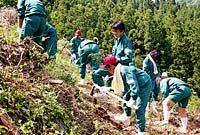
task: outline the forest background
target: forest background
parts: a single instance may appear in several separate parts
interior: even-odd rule
[[[55,26],[60,38],[65,38],[69,40],[74,36],[74,31],[79,28],[82,32],[82,38],[91,39],[95,36],[99,38],[101,53],[106,54],[110,54],[113,43],[113,36],[110,29],[110,26],[113,21],[120,20],[124,22],[126,26],[126,34],[131,39],[134,44],[134,56],[137,67],[142,68],[142,62],[145,57],[152,49],[156,48],[162,50],[163,58],[161,64],[161,68],[162,72],[168,72],[172,76],[177,77],[187,82],[191,87],[194,93],[200,96],[200,47],[200,9],[198,5],[189,5],[186,3],[176,3],[175,0],[163,1],[158,1],[154,2],[150,0],[76,0],[72,1],[60,0],[58,1],[46,1],[45,3],[48,14],[48,21]]]
[[[134,44],[134,57],[136,62],[136,66],[140,68],[142,67],[142,61],[145,57],[152,49],[156,48],[161,50],[163,55],[161,66],[161,72],[168,72],[172,76],[177,77],[187,82],[191,87],[194,93],[200,97],[200,55],[200,8],[197,1],[188,1],[184,3],[184,1],[176,2],[175,0],[163,1],[156,0],[155,2],[148,0],[74,0],[70,1],[66,0],[42,0],[46,8],[48,16],[48,22],[54,26],[57,30],[59,38],[64,38],[69,41],[74,35],[74,31],[79,28],[82,32],[82,38],[91,39],[95,36],[99,38],[100,42],[99,43],[102,54],[110,54],[113,43],[113,36],[110,29],[110,25],[113,21],[120,20],[124,22],[126,26],[126,34],[131,39]],[[0,5],[16,7],[18,1],[10,0],[11,1],[3,0]]]
[[[199,57],[200,49],[200,11],[198,6],[188,7],[186,3],[182,5],[174,3],[176,1],[171,1],[154,3],[151,1],[120,1],[116,2],[110,1],[96,0],[98,1],[77,1],[71,2],[63,1],[55,2],[53,7],[49,11],[54,11],[49,13],[49,20],[57,29],[60,36],[64,35],[69,39],[73,36],[74,30],[79,29],[83,32],[82,37],[90,39],[96,35],[100,40],[100,44],[101,52],[105,54],[110,54],[113,42],[113,36],[110,30],[110,24],[116,20],[122,20],[126,25],[126,33],[134,43],[134,51],[136,64],[140,69],[142,66],[142,61],[148,52],[155,48],[162,50],[163,56],[161,67],[162,71],[166,71],[170,73],[171,76],[177,77],[185,81],[192,86],[193,91],[198,93],[200,97],[200,77],[199,79],[200,71],[200,61]]]

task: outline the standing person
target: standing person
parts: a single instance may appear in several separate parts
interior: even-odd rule
[[[78,57],[77,63],[79,67],[80,71],[79,70],[81,79],[79,83],[80,85],[84,84],[84,81],[86,73],[86,65],[89,64],[90,64],[90,65],[92,72],[97,69],[99,68],[99,62],[97,61],[99,53],[99,47],[97,43],[92,40],[84,40],[84,42],[83,40],[78,48],[78,53],[79,59]]]
[[[157,49],[153,49],[146,57],[143,62],[143,70],[147,72],[151,78],[152,82],[152,91],[150,97],[150,101],[152,98],[152,105],[153,111],[157,112],[156,105],[156,101],[158,101],[159,88],[158,87],[156,84],[156,77],[158,77],[160,75],[159,64],[162,57],[161,51]],[[148,105],[147,108],[148,110]]]
[[[115,38],[114,40],[114,44],[112,50],[112,55],[116,57],[120,64],[125,65],[134,65],[133,54],[133,44],[131,40],[126,36],[125,31],[125,25],[124,23],[120,21],[117,21],[111,24],[111,30]],[[107,86],[111,86],[112,79],[111,75],[112,76],[107,70],[107,69],[100,67],[102,68],[100,68],[94,72],[93,76],[93,80],[97,85],[101,86],[105,85],[103,80],[107,75],[109,78],[107,82]]]
[[[162,121],[156,121],[156,124],[163,125],[164,125],[168,124],[170,116],[170,111],[174,104],[177,103],[178,103],[178,111],[181,118],[182,128],[181,126],[180,132],[185,133],[187,132],[187,124],[188,120],[187,117],[186,108],[188,104],[191,95],[191,91],[188,85],[183,81],[177,78],[173,77],[165,77],[161,76],[156,78],[157,83],[160,88],[162,94],[164,98],[163,105],[164,120]]]
[[[116,57],[120,64],[125,65],[135,65],[133,58],[133,47],[134,47],[132,42],[127,36],[125,33],[125,25],[124,23],[120,21],[115,21],[117,22],[112,23],[111,28],[112,33],[113,33],[115,38],[114,40],[114,44],[112,50],[112,55]]]
[[[85,39],[81,38],[81,31],[79,29],[75,31],[75,36],[70,40],[70,44],[71,54],[72,54],[71,57],[71,63],[75,63],[75,60],[79,59],[78,58],[78,48],[83,40]]]
[[[129,126],[130,124],[131,108],[136,100],[136,105],[138,109],[134,112],[136,112],[136,118],[138,130],[138,135],[144,135],[145,126],[146,124],[145,115],[147,103],[148,103],[151,89],[151,83],[150,76],[144,71],[135,67],[136,66],[130,66],[118,64],[118,60],[113,56],[108,56],[104,58],[104,65],[111,74],[115,74],[115,72],[120,72],[121,77],[123,81],[123,85],[124,89],[123,94],[123,99],[127,101],[127,104],[124,104],[124,112],[123,114],[119,116],[115,116],[115,120],[117,120],[123,122],[125,126]],[[116,69],[119,68],[119,70]]]
[[[35,42],[41,46],[42,46],[42,35],[46,25],[46,15],[45,8],[41,1],[39,0],[18,0],[17,8],[18,12],[18,27],[17,31],[20,32],[19,39],[20,41],[24,39],[24,38],[28,36],[28,37],[32,38]]]
[[[45,40],[43,41],[42,42],[42,47],[44,48],[45,52],[47,52],[50,59],[56,59],[57,47],[57,43],[58,39],[56,30],[53,26],[48,23],[46,23],[46,25],[45,29],[43,33],[43,36]]]

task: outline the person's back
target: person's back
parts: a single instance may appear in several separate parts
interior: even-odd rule
[[[169,94],[170,93],[174,91],[175,89],[176,91],[178,87],[184,86],[188,87],[188,85],[183,81],[177,78],[173,77],[168,77],[164,79],[160,82],[160,88],[163,95],[163,97],[167,97]]]
[[[86,71],[86,65],[89,64],[90,64],[92,71],[93,71],[99,68],[99,63],[97,59],[98,59],[99,51],[99,47],[96,42],[95,42],[92,40],[86,40],[82,41],[78,49],[78,55],[79,57],[77,63],[80,69],[80,74],[81,80],[79,84],[83,84],[84,82],[85,75]]]
[[[82,41],[82,39],[75,36],[76,37],[73,37],[70,41],[71,53],[73,54],[77,54],[78,52],[78,48]]]
[[[129,85],[129,83],[132,83],[139,86],[136,87],[141,88],[142,88],[146,86],[146,82],[147,84],[150,80],[150,76],[144,71],[140,69],[135,67],[136,66],[130,66],[122,65],[121,68],[121,73],[123,77],[123,75],[126,76],[126,79],[131,79],[129,80],[123,80],[128,83],[126,84]],[[150,88],[149,92],[151,90]]]
[[[18,27],[17,31],[20,32],[19,39],[19,41],[23,40],[24,38],[29,37],[35,41],[38,44],[42,46],[42,38],[41,38],[46,25],[46,13],[45,8],[41,1],[37,0],[18,0],[17,11],[18,9]]]
[[[46,16],[45,8],[43,4],[40,0],[19,0],[22,1],[18,3],[18,16],[23,18],[27,16],[34,15],[32,14],[42,15]]]
[[[87,57],[89,54],[94,53],[99,53],[99,47],[96,42],[95,42],[92,40],[84,40],[84,42],[83,40],[78,48],[78,53],[79,57]]]
[[[159,64],[161,60],[162,56],[161,51],[157,49],[153,49],[146,57],[143,61],[143,70],[147,72],[150,76],[152,80],[155,80],[159,75],[160,70],[159,69]]]
[[[154,66],[149,57],[149,55],[146,57],[145,58],[143,61],[143,70],[145,71],[150,75],[151,79],[156,79],[157,75],[158,77],[158,73],[156,74],[154,74]]]

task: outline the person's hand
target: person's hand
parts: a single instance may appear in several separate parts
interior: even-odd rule
[[[76,54],[74,52],[72,55],[73,60],[74,59],[76,59]]]
[[[134,103],[135,103],[135,100],[133,100],[132,96],[128,102],[127,100],[126,106],[132,108]]]
[[[102,86],[104,87],[100,87],[100,92],[106,92],[110,91],[110,87],[108,87]]]
[[[42,41],[45,41],[47,39],[44,37],[42,37]]]
[[[108,76],[108,75],[103,78],[106,82],[107,81],[111,78],[113,78],[113,76]]]
[[[21,28],[18,27],[17,30],[18,34],[19,33],[21,32]]]
[[[109,77],[108,75],[103,78],[105,79],[103,80],[108,81]]]

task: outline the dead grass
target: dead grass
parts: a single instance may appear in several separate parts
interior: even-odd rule
[[[12,25],[10,24],[15,24],[17,21],[17,12],[15,8],[10,8],[12,7],[8,8],[4,8],[0,9],[1,13],[0,11],[0,24],[2,24],[3,26]]]

